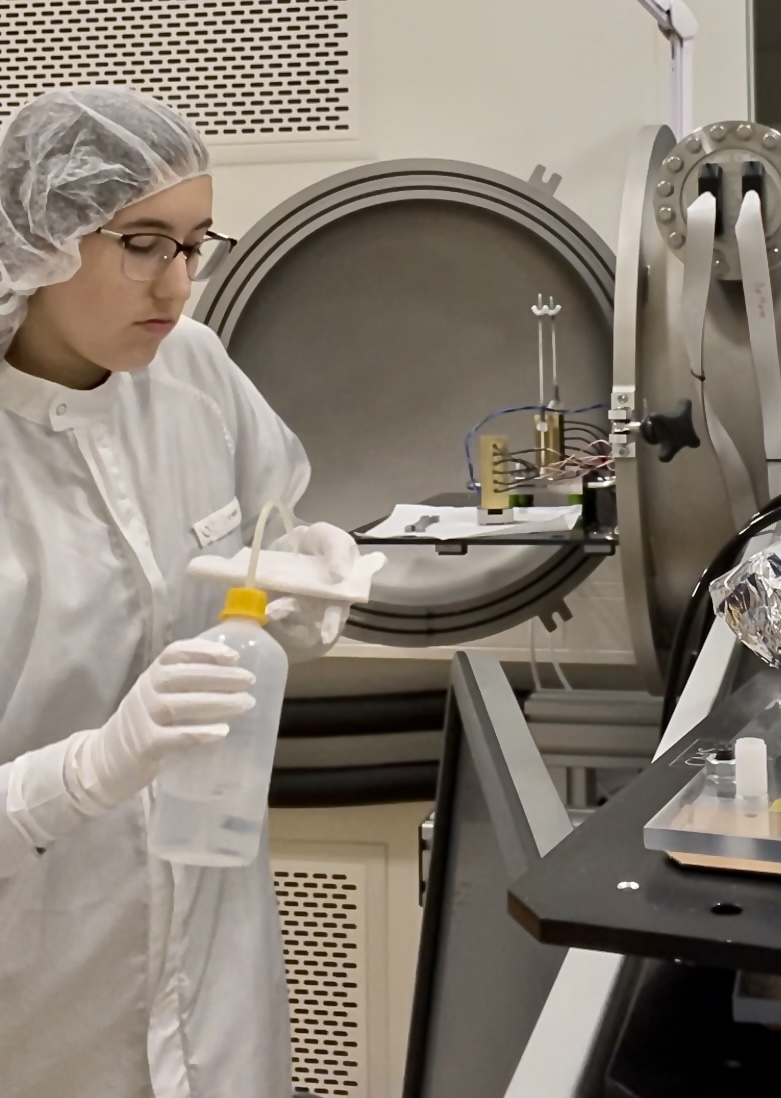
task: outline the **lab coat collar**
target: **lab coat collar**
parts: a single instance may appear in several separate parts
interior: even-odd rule
[[[0,407],[42,425],[48,425],[57,432],[86,425],[92,422],[106,419],[113,407],[120,378],[117,374],[111,375],[104,384],[93,390],[86,391],[70,389],[47,380],[29,375],[15,369],[3,360],[0,364]]]

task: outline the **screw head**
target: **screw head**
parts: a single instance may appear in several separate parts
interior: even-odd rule
[[[714,141],[721,142],[726,136],[726,127],[721,124],[715,124],[709,128],[709,135]]]
[[[742,123],[737,127],[736,132],[739,139],[744,141],[750,139],[753,133],[753,127],[748,123]]]
[[[763,146],[769,150],[777,149],[779,141],[777,133],[767,132],[763,135],[762,142]]]
[[[663,223],[668,224],[675,220],[675,211],[670,207],[662,207],[659,211],[659,220]]]
[[[674,191],[674,186],[669,180],[662,180],[657,185],[657,193],[662,197],[666,198],[671,196]]]
[[[625,445],[620,445],[618,448],[618,456],[625,457],[629,456],[629,447]]]
[[[628,402],[628,398],[627,394],[622,393],[617,396],[618,404],[625,404]]]
[[[668,243],[673,249],[678,250],[685,244],[685,237],[682,233],[676,232],[671,232],[668,237]]]
[[[695,135],[689,137],[687,144],[687,149],[693,153],[698,153],[702,151],[702,143],[699,137]]]
[[[683,167],[683,161],[679,156],[674,155],[667,158],[664,162],[665,166],[669,168],[672,172],[676,173],[681,171]]]

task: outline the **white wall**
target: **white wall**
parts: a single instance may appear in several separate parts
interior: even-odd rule
[[[592,225],[615,248],[625,162],[629,143],[639,126],[668,119],[669,52],[651,17],[633,0],[359,0],[362,39],[359,44],[361,132],[353,160],[284,162],[255,164],[219,166],[216,176],[216,217],[219,230],[239,236],[284,198],[328,175],[364,160],[419,156],[442,157],[478,162],[526,178],[538,162],[564,176],[557,196]],[[748,115],[745,0],[688,0],[701,24],[695,52],[695,123]],[[611,560],[568,601],[576,617],[556,640],[563,658],[632,662],[618,563]],[[523,659],[528,647],[528,625],[486,643],[506,656],[509,649]]]
[[[565,177],[558,195],[615,246],[626,146],[639,126],[667,119],[668,48],[648,14],[632,0],[379,0],[357,0],[361,11],[361,40],[359,44],[361,131],[354,162],[410,156],[437,156],[474,161],[525,177],[540,161]],[[701,22],[695,61],[695,121],[699,124],[718,118],[747,115],[745,0],[688,0]],[[223,166],[217,169],[217,216],[223,231],[241,233],[288,195],[348,165],[350,161],[281,163]]]

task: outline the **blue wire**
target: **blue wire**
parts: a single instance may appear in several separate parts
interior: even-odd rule
[[[572,409],[551,409],[546,406],[536,406],[532,405],[512,407],[498,410],[489,414],[470,430],[465,439],[465,452],[469,476],[468,487],[469,491],[476,491],[477,487],[475,480],[474,468],[471,456],[471,447],[477,432],[489,422],[497,418],[510,414],[525,412],[544,413],[554,410],[561,415],[576,415],[598,410],[608,409],[609,405],[605,403],[598,403],[593,405]]]

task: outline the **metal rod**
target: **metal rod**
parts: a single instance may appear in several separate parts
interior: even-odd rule
[[[550,331],[551,335],[552,373],[553,398],[549,406],[557,409],[560,405],[560,393],[558,380],[557,357],[555,322],[556,316],[561,309],[561,306],[554,303],[553,296],[549,300]]]
[[[532,311],[537,318],[538,325],[538,362],[539,384],[539,406],[544,408],[545,402],[544,352],[543,332],[543,328],[545,309],[543,302],[542,294],[538,294],[537,307],[532,306]]]

